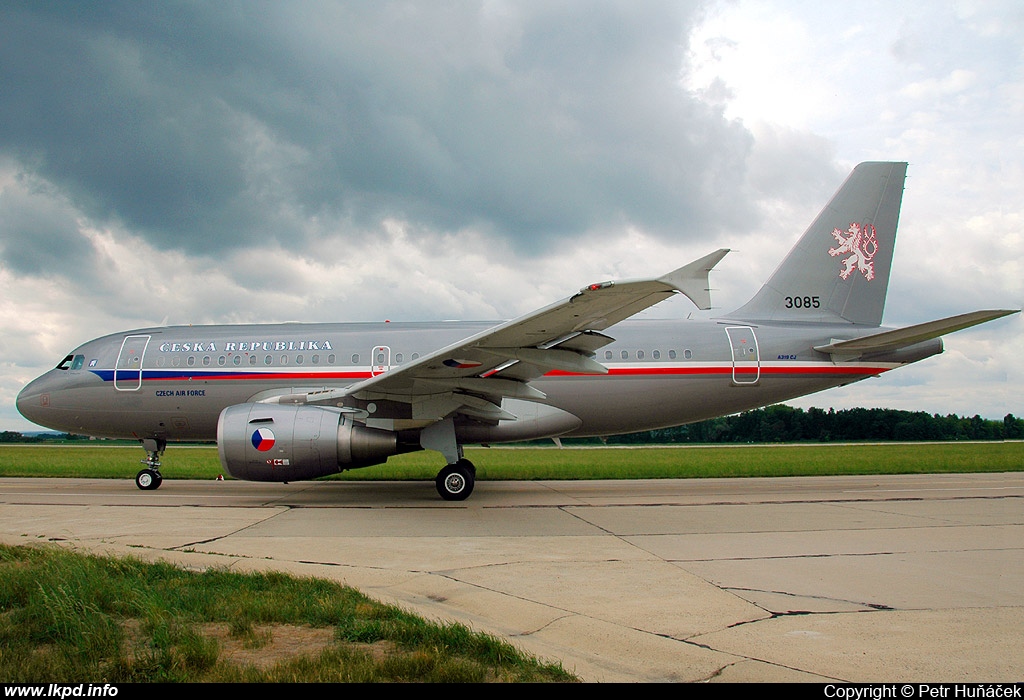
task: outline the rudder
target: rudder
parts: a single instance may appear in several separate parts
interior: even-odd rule
[[[880,325],[884,308],[907,166],[906,162],[864,162],[856,167],[766,283],[748,303],[725,317],[731,319],[748,321],[813,322],[844,322],[876,326]]]

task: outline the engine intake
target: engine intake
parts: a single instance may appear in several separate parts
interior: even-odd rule
[[[218,423],[217,439],[220,461],[227,472],[236,478],[255,481],[290,481],[316,478],[349,469],[380,464],[399,452],[396,432],[367,428],[339,411],[312,406],[295,406],[257,403],[231,406],[222,411]]]

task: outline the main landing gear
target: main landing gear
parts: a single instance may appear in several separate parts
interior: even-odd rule
[[[166,441],[158,439],[143,439],[141,444],[147,453],[147,458],[141,461],[146,467],[138,472],[135,478],[135,483],[140,490],[156,490],[162,483],[162,476],[159,470],[161,464],[160,457],[166,447]]]
[[[453,501],[465,500],[472,492],[475,484],[476,468],[469,460],[459,459],[456,463],[448,465],[439,472],[435,480],[437,492],[444,500]]]
[[[457,439],[453,418],[450,416],[425,428],[420,435],[420,444],[424,449],[435,450],[442,453],[448,463],[437,475],[435,483],[438,494],[446,501],[462,501],[469,497],[475,486],[476,470],[473,464],[463,457],[463,450]]]

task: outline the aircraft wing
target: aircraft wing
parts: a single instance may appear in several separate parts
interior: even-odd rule
[[[270,399],[282,403],[337,404],[346,397],[367,401],[389,400],[411,404],[414,421],[435,421],[457,412],[489,420],[515,419],[500,408],[502,398],[541,399],[545,396],[528,382],[553,370],[584,374],[605,374],[608,369],[591,358],[596,350],[614,340],[599,332],[679,292],[688,297],[701,309],[711,308],[707,273],[730,251],[723,248],[661,277],[652,279],[591,284],[567,299],[496,326],[387,372],[346,387]]]
[[[891,351],[921,342],[1018,312],[1020,310],[982,310],[894,330],[886,331],[855,339],[835,341],[826,345],[816,346],[814,350],[840,357],[857,357],[870,353]]]

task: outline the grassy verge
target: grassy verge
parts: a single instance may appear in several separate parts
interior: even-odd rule
[[[241,575],[224,571],[188,572],[170,565],[81,555],[59,549],[0,546],[0,678],[9,683],[70,682],[81,683],[180,682],[393,682],[565,682],[577,680],[559,666],[540,663],[506,643],[456,624],[435,626],[398,608],[371,601],[356,590],[327,581],[274,574]]]
[[[1024,442],[845,444],[636,448],[493,448],[468,448],[465,455],[477,466],[479,480],[669,478],[832,475],[843,474],[993,472],[1024,470]],[[45,476],[117,478],[134,478],[144,454],[140,447],[86,446],[34,446],[0,445],[0,476]],[[391,458],[386,464],[347,472],[335,478],[362,480],[433,479],[441,465],[441,458],[434,452],[419,452]],[[162,470],[166,479],[212,479],[223,473],[215,447],[170,447],[165,455]]]

